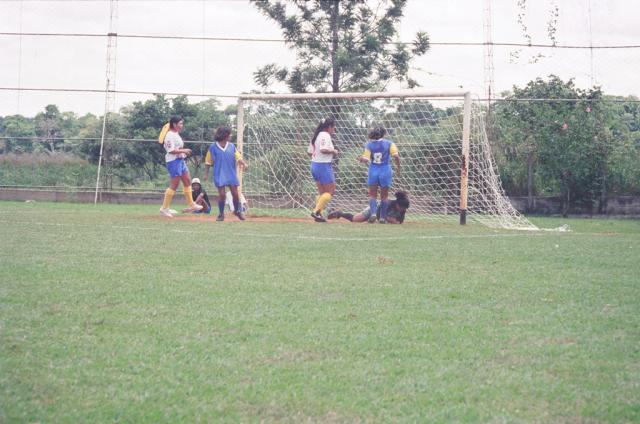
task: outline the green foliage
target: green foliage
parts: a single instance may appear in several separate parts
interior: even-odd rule
[[[407,0],[391,0],[375,7],[361,1],[328,0],[294,1],[287,2],[268,0],[251,0],[255,7],[279,26],[289,47],[296,50],[297,63],[291,70],[276,64],[267,64],[254,73],[255,82],[266,89],[275,81],[284,82],[292,92],[306,92],[310,91],[325,92],[381,90],[392,80],[404,82],[410,89],[418,85],[409,76],[409,64],[414,57],[425,54],[429,48],[429,39],[426,33],[418,32],[411,47],[396,42],[398,25],[403,15]]]
[[[96,177],[96,167],[77,157],[65,154],[59,154],[54,156],[44,153],[38,154],[10,154],[0,155],[0,185],[43,186],[68,187],[82,187],[91,186]]]
[[[593,207],[611,191],[618,191],[630,183],[637,187],[640,182],[632,170],[639,157],[639,147],[631,135],[638,123],[634,105],[627,116],[620,112],[623,107],[607,101],[599,89],[582,90],[576,87],[572,80],[565,82],[553,75],[547,80],[539,79],[530,82],[523,88],[514,87],[513,92],[507,94],[506,101],[497,103],[495,111],[495,126],[496,144],[502,164],[506,164],[503,175],[507,187],[513,188],[513,192],[527,191],[522,187],[528,161],[535,162],[535,189],[538,194],[561,194],[565,200],[565,212],[575,203]],[[536,101],[527,99],[555,99],[559,100]],[[630,181],[624,177],[631,177]]]

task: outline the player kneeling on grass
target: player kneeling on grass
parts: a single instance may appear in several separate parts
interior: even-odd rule
[[[202,210],[198,211],[192,211],[189,209],[184,209],[183,212],[203,213],[208,214],[211,212],[211,205],[208,196],[206,192],[202,186],[199,178],[194,178],[191,182],[192,189],[192,193],[193,201],[198,205],[202,206]]]
[[[224,221],[224,213],[226,197],[225,187],[229,187],[233,199],[234,213],[240,220],[246,220],[240,206],[240,201],[238,189],[239,183],[237,174],[236,165],[246,168],[247,164],[242,158],[241,154],[236,148],[234,144],[229,142],[231,135],[231,128],[224,126],[218,127],[214,136],[215,143],[210,146],[205,159],[205,181],[208,177],[209,170],[213,165],[213,182],[218,191],[218,204],[219,214],[216,221]]]
[[[191,149],[184,148],[184,143],[179,133],[184,128],[184,122],[182,118],[178,116],[174,116],[170,118],[169,123],[164,126],[159,137],[159,142],[163,144],[166,152],[165,159],[167,169],[170,176],[170,185],[165,192],[163,203],[160,209],[160,213],[164,216],[171,218],[175,212],[169,209],[173,196],[180,182],[182,180],[184,196],[188,206],[187,212],[201,211],[202,206],[197,204],[193,201],[190,175],[184,159],[191,154]]]
[[[400,174],[400,159],[397,147],[393,142],[384,138],[386,130],[381,124],[371,129],[368,134],[369,140],[365,147],[363,155],[357,158],[359,161],[368,164],[369,211],[371,212],[369,220],[370,224],[378,218],[380,223],[385,223],[389,204],[388,199],[388,195],[389,189],[392,184],[393,172],[390,161],[391,157],[395,159],[397,173]],[[379,214],[377,206],[377,198],[378,188],[380,188],[380,196],[381,200]]]
[[[406,193],[400,191],[395,193],[396,200],[390,202],[387,208],[386,223],[393,224],[401,224],[404,222],[406,211],[409,207],[410,203]],[[357,214],[345,213],[339,210],[329,213],[328,219],[334,219],[343,218],[353,222],[365,222],[370,220],[374,216],[368,206],[365,210]],[[381,208],[377,208],[377,213],[381,213]]]

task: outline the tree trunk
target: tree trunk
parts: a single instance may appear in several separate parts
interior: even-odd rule
[[[338,39],[338,22],[340,1],[334,1],[332,10],[331,15],[331,22],[330,22],[332,33],[331,62],[332,60],[332,92],[339,92],[339,86],[340,72],[337,61]]]
[[[532,149],[528,151],[527,160],[527,212],[533,211],[534,205],[534,189],[533,185],[534,180],[533,176],[534,168],[534,154]]]
[[[568,214],[570,207],[570,188],[566,186],[566,191],[564,200],[563,202],[562,215],[565,219],[568,215]]]
[[[607,170],[606,165],[602,176],[602,182],[598,212],[600,214],[606,214],[607,206],[607,183],[606,185],[607,179]]]

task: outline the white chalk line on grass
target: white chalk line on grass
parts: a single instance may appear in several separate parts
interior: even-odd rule
[[[553,233],[533,233],[527,232],[488,234],[456,234],[446,235],[440,234],[407,236],[369,237],[346,237],[286,234],[263,233],[247,232],[233,232],[234,236],[262,238],[277,238],[307,240],[318,241],[387,241],[453,239],[501,238],[546,236]],[[203,230],[189,230],[169,228],[111,225],[100,224],[58,223],[54,223],[31,221],[20,221],[0,220],[0,223],[5,224],[33,225],[59,227],[96,228],[121,229],[130,231],[137,230],[158,232],[160,231],[183,234],[203,235]],[[564,233],[577,235],[576,233]]]

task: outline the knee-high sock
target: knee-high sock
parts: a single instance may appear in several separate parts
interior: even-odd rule
[[[187,186],[189,187],[183,187],[183,190],[184,196],[188,206],[192,205],[194,202],[192,196],[192,190],[191,186]]]
[[[380,217],[383,221],[384,220],[386,219],[387,209],[389,204],[388,200],[383,200],[385,201],[381,201],[380,208]]]
[[[219,214],[224,216],[225,202],[224,200],[219,200],[218,203]]]
[[[233,200],[234,213],[239,213],[240,211],[240,204],[239,199],[235,198]]]
[[[323,194],[319,196],[318,200],[316,205],[315,212],[321,213],[325,208],[330,201],[332,197],[333,196],[329,193],[323,193]]]
[[[370,198],[369,201],[369,206],[371,214],[371,216],[375,216],[377,212],[377,199],[374,199]]]
[[[171,203],[173,197],[176,191],[170,188],[166,188],[165,195],[163,201],[162,208],[164,209],[168,209]]]

